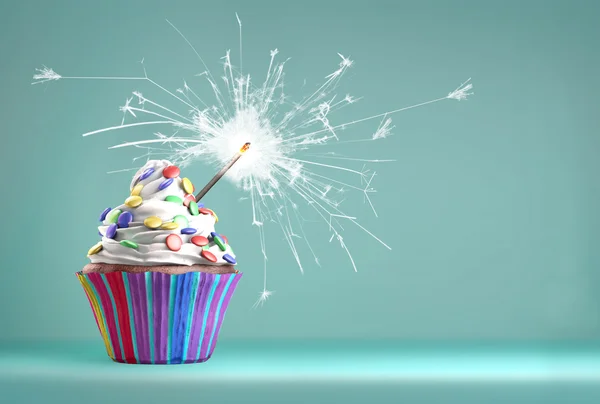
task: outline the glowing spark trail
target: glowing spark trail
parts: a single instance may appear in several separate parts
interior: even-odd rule
[[[110,148],[132,147],[141,149],[146,153],[133,159],[165,157],[182,167],[200,161],[219,168],[231,162],[231,156],[239,152],[240,146],[248,142],[253,145],[236,164],[231,166],[224,176],[248,193],[239,200],[249,200],[253,225],[257,228],[263,261],[263,289],[255,306],[262,305],[273,293],[267,286],[267,263],[266,224],[275,223],[280,229],[301,272],[304,268],[301,251],[303,241],[318,266],[319,261],[304,230],[305,219],[300,210],[301,204],[323,221],[330,242],[336,241],[348,257],[349,262],[356,272],[356,263],[343,236],[344,224],[352,224],[386,248],[390,247],[358,222],[357,216],[343,213],[339,197],[356,193],[361,193],[376,217],[377,213],[369,195],[375,192],[372,183],[376,174],[365,168],[359,170],[342,165],[328,164],[322,160],[376,164],[394,161],[387,159],[370,159],[341,155],[335,152],[308,154],[300,154],[314,147],[333,146],[344,143],[379,141],[392,135],[393,126],[390,115],[446,100],[465,100],[471,95],[473,86],[469,79],[445,96],[343,123],[333,123],[335,112],[360,100],[350,95],[337,98],[335,91],[342,77],[354,62],[340,53],[340,64],[314,91],[293,104],[284,92],[284,67],[287,61],[277,61],[278,49],[271,50],[268,67],[263,83],[255,83],[250,75],[242,73],[242,21],[236,13],[239,30],[239,70],[233,66],[230,51],[223,57],[222,85],[217,81],[194,46],[171,22],[167,21],[197,56],[204,70],[196,76],[206,81],[214,102],[205,101],[207,91],[193,90],[186,81],[181,88],[171,92],[148,76],[142,59],[143,75],[136,77],[107,77],[63,76],[44,66],[33,75],[33,84],[64,80],[133,80],[148,84],[157,89],[167,98],[181,104],[182,111],[177,112],[135,90],[120,109],[123,114],[120,125],[94,130],[82,135],[87,136],[134,127],[160,125],[175,128],[171,137],[157,132],[154,138],[120,143]],[[343,140],[340,132],[351,125],[380,118],[380,124],[370,136],[362,139]],[[354,176],[359,183],[332,177],[341,174]],[[109,171],[115,174],[137,168]],[[137,121],[125,123],[129,117]],[[321,161],[308,160],[311,156]],[[320,172],[311,171],[312,166]]]

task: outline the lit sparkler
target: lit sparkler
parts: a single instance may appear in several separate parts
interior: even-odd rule
[[[175,112],[135,90],[120,109],[123,113],[121,124],[88,132],[85,136],[140,126],[168,125],[176,128],[173,136],[155,133],[155,138],[118,144],[110,148],[134,147],[145,150],[145,154],[134,159],[147,158],[157,155],[167,155],[173,163],[183,166],[199,161],[218,167],[227,166],[197,195],[200,199],[222,175],[231,180],[246,192],[251,203],[252,225],[257,227],[264,264],[263,287],[256,305],[264,303],[273,293],[267,286],[267,251],[264,222],[273,222],[279,226],[302,274],[304,269],[298,240],[303,240],[317,265],[319,261],[305,233],[299,204],[304,204],[321,218],[329,231],[329,242],[335,240],[347,255],[353,270],[358,270],[342,235],[344,221],[351,223],[388,249],[388,245],[360,224],[355,216],[344,213],[336,196],[351,191],[362,195],[373,211],[377,215],[369,194],[376,192],[372,185],[376,173],[323,162],[298,158],[300,152],[314,147],[341,143],[378,141],[391,136],[393,127],[390,115],[445,100],[464,100],[473,93],[470,79],[445,96],[344,123],[331,123],[333,112],[358,101],[350,95],[338,98],[334,91],[342,76],[354,63],[342,54],[339,65],[316,90],[292,105],[284,91],[284,62],[277,62],[278,49],[272,50],[266,76],[262,84],[256,85],[248,74],[242,73],[242,24],[236,13],[240,35],[240,70],[233,67],[229,50],[224,57],[223,84],[220,86],[192,44],[177,28],[167,21],[188,44],[206,70],[198,75],[207,82],[214,100],[208,103],[199,95],[205,93],[192,89],[186,82],[176,91],[168,90],[148,76],[142,60],[144,75],[135,77],[99,77],[63,76],[44,66],[33,76],[34,84],[67,79],[94,80],[138,80],[159,89],[164,95],[178,101],[186,112]],[[340,131],[354,124],[381,118],[379,126],[369,138],[356,140],[340,140]],[[381,163],[395,160],[372,160],[341,156],[334,153],[313,155],[318,158],[369,163]],[[333,178],[336,173],[351,173],[360,181],[356,184]],[[240,144],[251,143],[252,147],[239,162],[233,165],[232,155],[241,156]],[[145,115],[151,119],[125,123],[129,114],[135,119]],[[310,167],[331,170],[331,176],[312,171]],[[119,173],[130,169],[110,171]]]
[[[195,197],[197,203],[199,202],[204,195],[215,185],[217,181],[221,179],[226,173],[242,156],[250,147],[250,142],[246,142],[240,149],[226,166],[223,167]]]

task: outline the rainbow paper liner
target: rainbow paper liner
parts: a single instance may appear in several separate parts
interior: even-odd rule
[[[109,357],[117,362],[136,364],[175,364],[204,362],[210,358],[214,350],[227,307],[242,274],[211,274],[199,272],[193,272],[177,275],[170,275],[157,272],[135,273],[116,272],[104,274],[76,272],[88,298]]]

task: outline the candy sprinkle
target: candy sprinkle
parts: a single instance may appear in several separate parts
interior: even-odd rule
[[[187,235],[195,234],[197,231],[197,229],[187,227],[189,228],[185,228],[181,229],[181,233]]]
[[[173,218],[173,222],[177,223],[180,226],[178,227],[184,228],[188,227],[189,223],[187,218],[185,216],[181,215],[177,215]]]
[[[155,216],[150,216],[144,220],[144,225],[149,228],[151,229],[155,229],[159,228],[162,224],[162,220],[159,217]]]
[[[148,168],[142,173],[139,179],[141,181],[145,180],[146,179],[154,173],[154,168]]]
[[[144,184],[138,184],[136,185],[135,185],[131,192],[131,196],[140,196],[142,190],[144,186],[142,185]]]
[[[160,229],[165,230],[174,230],[178,228],[179,226],[177,223],[173,222],[165,222],[167,223],[163,223],[160,227]]]
[[[219,235],[221,238],[225,243],[225,244],[229,244],[228,241],[227,237],[221,234]]]
[[[111,210],[110,206],[109,208],[106,208],[101,214],[99,218],[99,221],[104,221],[107,215]]]
[[[190,213],[194,216],[200,215],[199,214],[199,209],[197,204],[195,201],[191,201],[189,204],[188,209],[189,207]]]
[[[113,209],[106,217],[106,221],[107,219],[108,223],[117,223],[118,218],[122,211],[118,209]]]
[[[209,244],[209,240],[206,237],[202,236],[193,236],[190,240],[192,243],[198,246],[202,247]]]
[[[213,262],[217,262],[217,259],[215,255],[209,251],[207,250],[202,250],[200,255],[209,261],[215,263]]]
[[[124,240],[120,242],[121,245],[126,247],[131,248],[137,249],[138,248],[138,244],[132,241],[128,240]]]
[[[105,237],[112,239],[114,239],[115,236],[117,232],[117,224],[114,223],[109,225],[106,231]]]
[[[99,242],[97,243],[89,249],[87,254],[88,256],[96,254],[102,250],[103,249],[102,244],[102,242]]]
[[[129,196],[125,201],[125,205],[126,205],[133,208],[137,207],[141,205],[143,200],[142,199],[140,196]]]
[[[171,179],[179,176],[180,172],[180,169],[176,166],[169,166],[165,168],[162,173],[165,178],[167,178]]]
[[[183,178],[182,181],[182,187],[184,191],[188,194],[192,194],[194,191],[194,187],[191,181],[187,178]]]
[[[227,262],[234,265],[236,264],[236,262],[235,258],[228,254],[224,254],[222,258]]]
[[[211,213],[211,211],[209,209],[205,208],[199,208],[199,212],[204,215],[210,215]]]
[[[133,221],[133,216],[131,213],[126,211],[126,212],[121,213],[118,219],[117,223],[119,227],[124,228],[128,228],[130,223]]]
[[[222,250],[220,251],[224,251],[226,250],[226,246],[222,239],[221,239],[219,235],[215,235],[213,238],[213,242]]]
[[[183,205],[187,207],[188,207],[190,202],[193,201],[195,201],[195,196],[191,194],[186,194],[183,201]]]
[[[173,195],[170,195],[165,198],[165,201],[170,202],[176,203],[181,205],[183,203],[182,199],[178,197]]]
[[[166,244],[169,249],[173,251],[178,251],[180,250],[182,245],[182,241],[180,237],[178,235],[174,234],[170,234],[166,239]]]
[[[173,180],[172,178],[168,178],[159,185],[158,190],[163,190],[170,186],[173,182]]]

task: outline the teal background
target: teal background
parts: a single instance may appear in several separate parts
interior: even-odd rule
[[[394,158],[398,161],[376,167],[375,219],[359,193],[341,206],[394,248],[390,252],[356,228],[344,233],[360,271],[354,273],[343,251],[327,239],[325,225],[311,224],[306,228],[320,253],[322,268],[312,264],[307,248],[302,251],[306,272],[301,275],[276,226],[269,227],[269,288],[277,292],[262,309],[250,310],[262,287],[262,260],[256,233],[251,226],[250,205],[238,202],[243,192],[223,181],[206,198],[220,216],[219,231],[227,234],[246,273],[229,308],[213,365],[199,365],[199,378],[225,354],[246,341],[288,340],[289,347],[279,346],[280,362],[293,371],[303,351],[296,341],[347,340],[338,366],[354,369],[359,378],[364,366],[377,368],[379,361],[344,365],[357,349],[367,350],[382,339],[401,345],[414,340],[447,347],[462,358],[478,355],[467,348],[476,341],[487,343],[487,353],[512,343],[529,352],[541,343],[558,344],[564,352],[600,337],[598,2],[260,1],[2,2],[0,6],[1,167],[0,336],[5,377],[18,362],[10,353],[28,352],[32,379],[22,378],[13,386],[60,399],[76,393],[68,387],[72,376],[89,370],[89,362],[69,360],[61,383],[44,378],[39,358],[53,359],[52,352],[64,352],[72,341],[90,341],[87,354],[70,354],[103,362],[102,344],[82,290],[73,274],[87,263],[87,249],[97,241],[97,213],[127,196],[130,173],[107,175],[106,171],[129,167],[134,150],[107,150],[108,147],[127,140],[147,138],[152,132],[146,127],[83,138],[80,134],[120,123],[122,114],[117,109],[133,89],[153,96],[153,89],[141,82],[60,81],[31,87],[33,69],[44,64],[65,76],[140,76],[142,57],[151,77],[171,90],[180,87],[184,78],[192,85],[203,69],[187,46],[165,21],[166,17],[189,37],[213,72],[221,69],[220,60],[227,48],[237,57],[238,29],[234,12],[239,12],[244,28],[244,70],[257,79],[265,76],[270,49],[279,48],[281,59],[292,57],[286,66],[288,95],[299,94],[304,78],[311,87],[337,68],[337,51],[355,60],[338,93],[364,97],[361,101],[331,116],[332,123],[340,123],[443,96],[471,76],[476,90],[468,101],[448,100],[393,116],[394,137],[375,142],[322,148],[361,158]],[[442,402],[453,393],[460,402],[507,402],[580,397],[579,402],[598,399],[598,383],[562,387],[560,383],[506,386],[473,382],[469,394],[453,383],[432,391],[427,383],[405,386],[400,394],[394,383],[357,392],[361,385],[314,387],[324,403],[334,397],[359,400],[396,397],[408,402]],[[146,399],[199,394],[189,385],[174,393],[158,384],[146,390]],[[343,132],[342,139],[369,138],[379,121],[358,125]],[[198,164],[185,173],[200,185],[213,176],[214,168]],[[251,402],[264,391],[250,379],[235,390]],[[271,389],[271,400],[291,392],[299,401],[304,387]],[[113,386],[116,396],[131,400],[136,393],[126,389],[129,378]],[[415,361],[435,371],[440,362],[417,359]],[[90,388],[100,400],[91,376],[79,388]],[[14,340],[39,347],[15,350]],[[542,362],[556,351],[541,352]],[[249,374],[260,374],[262,367],[249,369]]]

